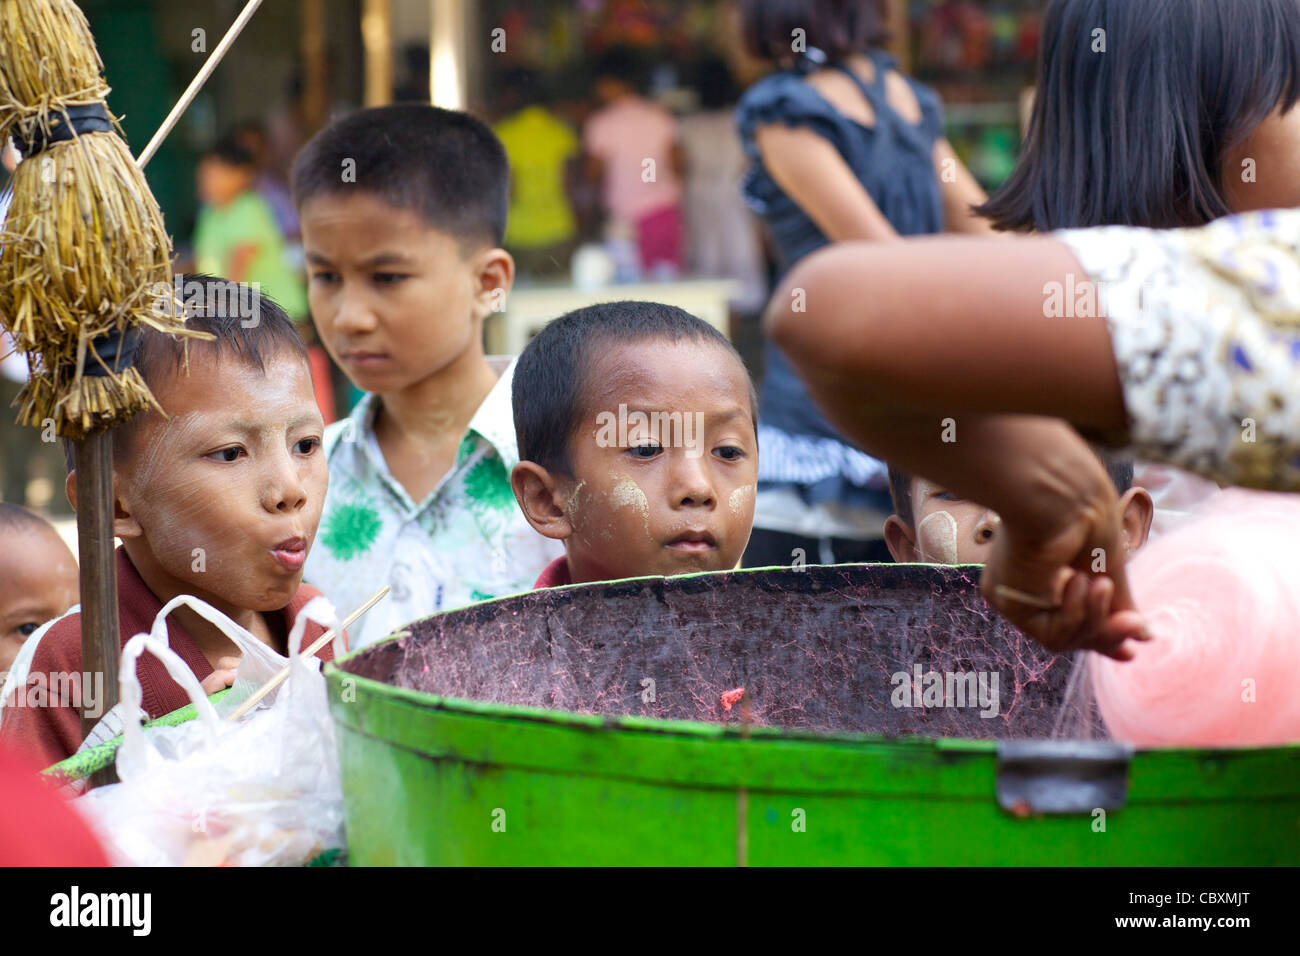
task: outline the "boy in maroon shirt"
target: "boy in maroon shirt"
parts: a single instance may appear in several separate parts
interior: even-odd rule
[[[287,653],[287,636],[299,609],[320,592],[301,583],[303,565],[317,529],[329,477],[321,447],[323,420],[316,405],[306,348],[283,310],[251,287],[205,276],[177,277],[190,328],[213,334],[213,341],[191,340],[186,344],[151,330],[140,334],[135,364],[166,414],[142,412],[114,431],[114,534],[123,541],[116,554],[121,642],[151,627],[155,614],[173,597],[186,593],[209,603],[283,655]],[[81,674],[81,615],[75,612],[55,622],[38,640],[26,682],[10,693],[0,723],[0,742],[46,766],[75,753],[82,741],[79,712],[70,685],[91,696],[101,677]],[[241,652],[219,629],[185,605],[168,615],[168,640],[210,694],[232,682]],[[188,703],[188,697],[155,657],[145,654],[138,663],[145,712],[155,719]],[[67,475],[68,497],[76,507],[74,475]],[[305,639],[319,637],[323,629],[309,621]],[[318,656],[330,660],[328,645]]]
[[[751,532],[758,456],[754,389],[740,357],[721,332],[683,310],[658,303],[627,301],[593,305],[557,318],[532,339],[517,362],[512,397],[520,461],[512,471],[512,490],[527,520],[541,535],[565,542],[566,555],[545,568],[534,588],[643,576],[733,570],[738,566]]]

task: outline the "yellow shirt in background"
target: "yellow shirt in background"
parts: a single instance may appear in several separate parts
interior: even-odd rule
[[[527,248],[544,247],[571,239],[576,231],[575,220],[564,187],[565,164],[578,150],[578,139],[568,125],[541,106],[530,106],[501,121],[493,128],[504,146],[511,166],[512,183],[505,245]]]

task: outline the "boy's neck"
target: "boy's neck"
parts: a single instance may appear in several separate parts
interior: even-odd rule
[[[131,546],[135,542],[125,542],[127,554],[144,583],[163,606],[181,594],[192,595],[217,609],[268,646],[282,654],[286,652],[284,628],[271,625],[270,615],[233,605],[210,593],[174,578],[159,566],[151,555]],[[187,605],[180,605],[169,614],[184,630],[214,667],[218,658],[224,656],[239,656],[242,652],[220,629]]]
[[[469,350],[447,367],[400,391],[381,394],[374,427],[381,444],[401,445],[411,448],[438,446],[450,442],[459,443],[474,415],[499,379],[480,348]]]

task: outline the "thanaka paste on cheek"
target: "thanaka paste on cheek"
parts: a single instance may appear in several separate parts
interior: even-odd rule
[[[654,538],[650,526],[650,511],[648,499],[643,490],[630,476],[611,474],[617,481],[610,495],[610,502],[615,508],[634,507],[642,517],[647,539],[653,542]]]
[[[729,506],[734,515],[739,516],[752,500],[756,487],[752,484],[747,484],[739,487],[732,491],[728,499]]]
[[[957,538],[957,522],[947,510],[940,510],[931,513],[922,519],[917,529],[918,544],[921,562],[958,565]]]

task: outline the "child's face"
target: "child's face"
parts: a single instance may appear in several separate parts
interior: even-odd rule
[[[69,548],[52,528],[33,525],[5,531],[0,537],[0,580],[5,584],[0,590],[0,674],[9,670],[22,644],[40,625],[61,615],[78,601],[79,585],[78,567]]]
[[[201,200],[213,206],[224,206],[250,187],[253,180],[252,170],[230,165],[212,156],[200,161],[197,176],[198,190]]]
[[[960,497],[925,479],[913,478],[910,483],[915,524],[909,528],[898,516],[891,516],[886,525],[886,542],[895,561],[950,565],[987,563],[1001,525],[999,515],[984,506]],[[1122,532],[1127,554],[1145,544],[1153,513],[1152,499],[1145,489],[1134,487],[1121,496]]]
[[[288,347],[267,358],[264,371],[227,353],[219,356],[192,345],[188,373],[178,370],[156,386],[155,395],[169,417],[152,415],[140,425],[114,472],[118,506],[114,532],[124,539],[130,556],[155,592],[192,593],[232,616],[245,611],[271,611],[284,607],[300,587],[306,556],[317,530],[329,477],[322,448],[323,421],[315,401],[308,362]]]
[[[304,246],[310,276],[309,301],[316,326],[326,347],[353,382],[362,390],[381,394],[399,392],[442,371],[466,356],[481,356],[481,321],[503,298],[513,277],[509,257],[494,248],[465,254],[455,237],[427,226],[415,212],[393,206],[369,193],[317,196],[304,204],[301,213]]]
[[[984,506],[958,497],[941,487],[923,479],[913,478],[912,483],[912,497],[915,520],[915,561],[950,565],[986,563],[994,537],[1001,524],[997,514]]]
[[[570,571],[575,582],[735,569],[751,534],[757,469],[757,445],[747,374],[734,357],[718,345],[654,340],[608,348],[588,375],[594,385],[586,398],[582,425],[569,442],[573,477],[558,480],[556,502],[564,533],[550,535],[565,538]]]

